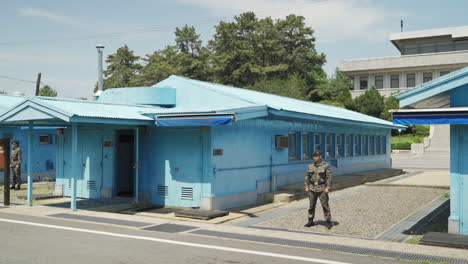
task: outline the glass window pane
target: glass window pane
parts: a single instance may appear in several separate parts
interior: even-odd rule
[[[346,135],[346,138],[345,143],[346,141],[345,148],[345,156],[351,156],[351,137],[350,135]]]
[[[343,148],[343,136],[344,135],[340,134],[338,135],[337,136],[337,140],[336,149],[337,157],[342,157],[343,155],[342,146]]]
[[[399,75],[391,75],[391,88],[399,88]]]
[[[368,136],[362,136],[362,155],[368,155],[368,143],[367,145],[368,141],[367,143],[368,139]]]
[[[296,160],[297,158],[297,137],[296,133],[292,132],[293,133],[289,133],[289,143],[288,152],[289,160]]]
[[[407,74],[407,83],[406,87],[414,87],[415,85],[415,74]]]
[[[303,146],[303,159],[306,160],[311,159],[310,146],[310,138],[309,133],[303,133],[303,138],[302,142]]]
[[[358,135],[354,135],[354,154],[355,156],[359,156],[360,155],[360,151],[359,147],[361,144],[360,136]]]
[[[436,47],[435,43],[422,43],[420,44],[419,45],[419,53],[432,53],[436,52]]]
[[[360,77],[360,89],[362,90],[366,90],[368,87],[368,77]]]
[[[456,51],[463,50],[468,50],[468,40],[459,40],[461,41],[457,41],[453,42],[455,43],[454,47],[455,45],[455,49]]]
[[[416,44],[407,44],[405,45],[404,45],[402,50],[402,54],[405,55],[417,54],[418,52],[418,45]]]
[[[423,73],[423,83],[427,82],[432,80],[432,72],[427,72]]]
[[[374,155],[374,136],[369,136],[369,155]]]
[[[375,76],[375,87],[378,89],[382,89],[383,87],[383,76]]]
[[[382,154],[386,154],[386,136],[382,136],[381,138],[382,142],[381,147],[382,145]]]
[[[317,133],[319,134],[315,134],[315,140],[314,145],[315,143],[314,150],[314,151],[317,150],[322,150],[321,147],[322,138],[322,134]]]
[[[326,150],[325,157],[328,158],[332,157],[333,154],[332,149],[334,141],[333,139],[333,135],[331,134],[327,134],[326,137],[327,137],[326,142]]]
[[[442,42],[437,42],[437,52],[442,52],[453,51],[453,43],[450,41],[444,41]]]
[[[450,73],[450,71],[441,71],[440,74],[440,76],[443,76]]]

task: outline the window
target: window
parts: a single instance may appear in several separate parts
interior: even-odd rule
[[[390,87],[393,88],[399,88],[399,75],[391,75],[391,80]]]
[[[432,53],[436,52],[436,47],[435,43],[422,43],[420,44],[419,45],[419,53]]]
[[[382,136],[381,139],[382,144],[381,142],[382,152],[380,153],[385,154],[386,154],[386,136]]]
[[[427,82],[432,80],[432,72],[427,72],[423,73],[423,83]]]
[[[377,154],[381,154],[381,149],[380,142],[381,144],[380,137],[381,136],[375,136],[375,140],[376,144],[375,143],[376,147],[375,152],[376,156]]]
[[[406,87],[415,87],[415,74],[407,74],[406,85]]]
[[[39,135],[39,143],[42,145],[52,144],[51,139],[51,135],[49,134],[43,134]]]
[[[375,154],[374,149],[374,136],[369,136],[369,155],[373,155]]]
[[[450,41],[445,41],[441,42],[437,42],[436,44],[437,48],[437,52],[443,52],[452,51],[453,49],[453,43]]]
[[[380,76],[375,76],[375,87],[378,89],[382,89],[383,87],[383,76],[379,75]]]
[[[368,87],[368,77],[360,77],[360,90],[366,90]]]
[[[342,157],[343,155],[343,150],[342,152],[343,144],[343,136],[344,135],[341,134],[337,135],[337,140],[336,149],[337,157]]]
[[[463,50],[468,50],[468,40],[459,40],[454,42],[454,46],[456,51]]]
[[[441,71],[440,74],[440,76],[442,76],[446,75],[450,73],[450,71]]]
[[[303,138],[302,142],[303,146],[303,160],[307,160],[311,159],[310,148],[310,134],[308,133],[303,133]]]
[[[345,156],[351,156],[351,137],[350,135],[346,135],[345,138]]]
[[[290,132],[289,135],[288,140],[289,138],[289,143],[288,152],[289,160],[297,160],[297,134],[294,132]]]
[[[331,134],[326,134],[326,149],[325,158],[328,158],[333,157],[334,152],[333,154],[332,150],[333,152],[332,146],[333,148],[333,135]]]
[[[322,134],[317,133],[316,135],[315,133],[314,147],[314,151],[317,150],[321,150]]]
[[[407,44],[403,46],[403,48],[402,55],[406,55],[417,54],[418,52],[418,45],[416,44]]]
[[[368,155],[368,136],[362,136],[362,152],[361,150],[362,155]]]
[[[354,135],[354,154],[355,156],[359,156],[360,152],[359,154],[361,143],[361,137],[358,135]]]

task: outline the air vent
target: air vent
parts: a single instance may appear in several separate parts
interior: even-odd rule
[[[68,180],[68,189],[70,189],[71,191],[72,187],[72,181],[70,177]]]
[[[189,187],[182,187],[181,190],[181,199],[184,200],[193,200],[193,188]]]
[[[275,147],[278,148],[288,148],[289,144],[289,141],[288,136],[276,135],[275,138]]]
[[[87,189],[90,190],[95,191],[96,189],[96,182],[94,181],[87,181]]]
[[[166,186],[158,185],[157,188],[157,195],[159,196],[168,197],[168,186]]]

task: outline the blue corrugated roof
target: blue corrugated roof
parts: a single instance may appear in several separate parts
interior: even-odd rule
[[[285,97],[256,91],[200,81],[173,75],[157,84],[153,87],[172,87],[177,89],[177,106],[169,111],[174,111],[183,109],[187,107],[194,107],[197,105],[205,105],[212,109],[223,108],[238,108],[264,105],[277,110],[282,110],[332,118],[339,120],[346,120],[376,124],[395,127],[392,123],[385,120],[380,119],[342,108]]]
[[[450,82],[457,79],[468,76],[468,67],[466,67],[461,69],[439,77],[428,82],[419,85],[415,87],[394,95],[393,96],[401,100],[406,100],[409,98],[418,96],[417,101],[423,100],[433,96],[457,87],[458,86],[447,86],[443,89],[437,89],[442,85]],[[408,100],[408,103],[400,103],[400,107],[404,107],[414,100]]]

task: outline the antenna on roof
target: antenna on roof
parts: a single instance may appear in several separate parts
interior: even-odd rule
[[[400,20],[401,32],[403,32],[403,20],[402,19]]]

